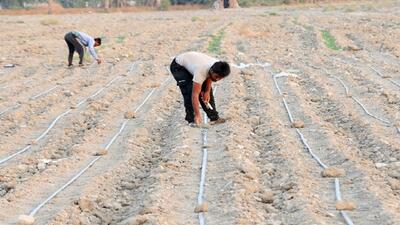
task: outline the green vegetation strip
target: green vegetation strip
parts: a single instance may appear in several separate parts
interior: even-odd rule
[[[219,54],[221,51],[221,41],[223,37],[224,33],[224,30],[220,30],[217,34],[212,36],[212,39],[209,43],[208,47],[208,51],[211,53]]]
[[[329,48],[333,50],[340,50],[342,49],[341,46],[337,45],[336,40],[330,33],[329,31],[325,30],[321,30],[322,36],[324,40],[325,45]]]

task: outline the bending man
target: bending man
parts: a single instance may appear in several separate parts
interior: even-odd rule
[[[74,51],[77,51],[79,55],[79,66],[83,66],[84,47],[87,47],[92,57],[100,64],[101,60],[97,55],[94,48],[101,45],[101,38],[93,38],[85,33],[77,31],[73,31],[68,33],[67,33],[64,38],[67,44],[69,49],[68,62],[68,66],[70,67],[72,66],[72,62]]]
[[[186,113],[185,120],[189,122],[198,125],[203,121],[200,112],[199,103],[213,124],[226,122],[225,120],[220,118],[216,109],[214,98],[212,91],[212,82],[215,82],[224,78],[230,74],[230,67],[228,63],[211,57],[202,53],[196,52],[186,52],[175,57],[170,66],[170,69],[180,89],[183,96],[185,109]]]

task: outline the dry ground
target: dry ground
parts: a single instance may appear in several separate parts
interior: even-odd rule
[[[335,206],[333,178],[321,177],[322,169],[310,155],[291,125],[272,76],[283,71],[291,75],[276,79],[294,117],[306,124],[301,130],[313,150],[325,164],[345,169],[346,174],[340,178],[343,199],[354,202],[357,208],[347,212],[355,225],[400,225],[400,134],[397,129],[400,125],[400,58],[400,4],[388,2],[384,4],[335,5],[242,9],[237,10],[124,13],[46,16],[0,16],[0,64],[18,64],[13,68],[0,68],[0,160],[28,146],[26,151],[0,165],[0,224],[15,224],[19,215],[28,214],[93,160],[97,152],[108,147],[108,154],[103,156],[79,178],[46,204],[35,214],[36,224],[198,224],[196,208],[201,165],[201,130],[185,125],[181,96],[167,68],[174,55],[187,50],[208,51],[209,43],[222,29],[221,52],[212,54],[233,64],[267,62],[272,66],[263,68],[257,66],[233,70],[231,76],[217,83],[217,106],[222,116],[229,118],[228,122],[208,128],[209,150],[205,196],[209,209],[205,214],[207,224],[266,224],[275,225],[346,224]],[[70,69],[66,68],[67,47],[62,38],[72,28],[105,38],[98,52],[105,59],[103,64]],[[328,30],[341,50],[332,50],[325,45],[322,30]],[[154,89],[153,94],[137,113],[134,119],[124,120],[124,112],[135,110]],[[388,122],[383,122],[366,114],[352,97],[358,99],[371,114]],[[125,128],[111,145],[106,146],[126,121]],[[349,87],[348,95],[337,77]]]

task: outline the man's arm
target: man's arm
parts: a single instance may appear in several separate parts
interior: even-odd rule
[[[99,59],[94,48],[94,40],[91,40],[88,44],[88,48],[90,53],[95,60],[99,60]]]
[[[195,82],[193,82],[192,95],[192,104],[194,111],[194,119],[196,124],[200,124],[202,121],[202,120],[199,107],[199,97],[201,90],[201,85]]]
[[[211,78],[207,78],[205,82],[206,82],[206,86],[204,95],[203,96],[203,101],[205,102],[209,102],[210,98],[210,94],[212,85],[212,81]]]

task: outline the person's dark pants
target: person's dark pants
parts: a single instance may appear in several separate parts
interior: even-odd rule
[[[76,36],[71,32],[70,32],[66,34],[64,38],[68,46],[69,50],[68,60],[68,64],[69,66],[72,65],[72,62],[74,51],[77,51],[79,55],[79,64],[82,64],[84,53],[84,49],[82,45],[76,40]]]
[[[180,89],[183,96],[184,104],[186,113],[185,120],[190,123],[194,122],[194,111],[193,107],[192,102],[193,75],[185,68],[177,63],[174,58],[170,66],[170,70]],[[219,119],[218,111],[217,113],[216,108],[212,88],[210,94],[210,100],[209,102],[213,109],[208,109],[202,100],[201,95],[199,95],[199,101],[201,106],[206,113],[211,122]],[[206,82],[204,82],[202,86],[202,92],[205,92],[206,86]]]

